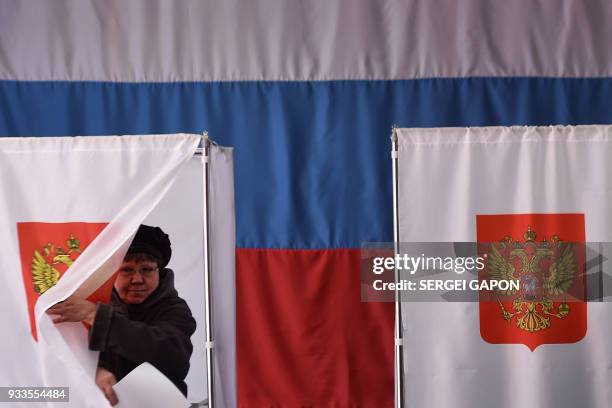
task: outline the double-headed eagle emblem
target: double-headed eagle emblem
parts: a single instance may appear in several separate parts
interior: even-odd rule
[[[535,242],[536,234],[529,226],[524,234],[525,242],[513,241],[511,237],[506,237],[498,243],[491,246],[491,250],[487,255],[486,265],[488,270],[490,280],[519,282],[519,289],[497,290],[495,296],[500,308],[502,316],[506,321],[511,322],[516,318],[516,327],[531,333],[550,328],[552,317],[562,319],[569,315],[570,307],[564,297],[572,286],[576,277],[577,266],[572,243],[564,243],[555,235],[548,241]],[[513,298],[511,309],[507,310],[497,294]],[[563,298],[561,302],[552,299]]]
[[[75,253],[81,254],[80,241],[71,233],[66,242],[66,251],[62,246],[57,246],[52,243],[48,243],[43,247],[42,251],[35,250],[33,255],[31,267],[32,279],[34,289],[37,293],[42,294],[57,283],[61,275],[59,270],[54,266],[64,265],[69,268],[74,261],[73,258]]]

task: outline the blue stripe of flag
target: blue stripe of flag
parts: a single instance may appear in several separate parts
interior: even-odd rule
[[[200,132],[206,129],[221,144],[235,147],[237,246],[244,248],[356,248],[366,241],[392,240],[391,178],[389,133],[393,124],[405,127],[520,125],[583,124],[612,124],[612,78],[463,78],[377,81],[162,83],[38,82],[0,81],[0,136],[90,135]]]

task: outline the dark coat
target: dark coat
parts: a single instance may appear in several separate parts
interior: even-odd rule
[[[89,349],[101,351],[98,365],[108,370],[119,380],[143,362],[148,362],[157,368],[178,387],[185,396],[187,395],[187,386],[184,380],[189,370],[189,361],[193,348],[190,338],[196,328],[196,323],[187,304],[178,294],[174,286],[172,269],[163,269],[160,273],[160,283],[154,292],[141,304],[124,304],[113,289],[110,305],[98,303],[94,322],[89,333]]]

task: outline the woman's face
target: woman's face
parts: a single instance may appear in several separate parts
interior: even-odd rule
[[[156,262],[147,260],[125,260],[119,269],[115,281],[114,286],[121,300],[127,304],[138,304],[144,302],[159,285],[159,269]]]

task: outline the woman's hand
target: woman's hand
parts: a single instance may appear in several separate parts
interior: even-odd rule
[[[47,314],[54,315],[53,323],[72,322],[78,322],[82,321],[91,325],[92,325],[95,318],[96,310],[96,305],[86,299],[74,296],[71,296],[65,300],[54,305],[47,310]]]
[[[118,403],[118,399],[112,387],[117,383],[115,375],[111,372],[103,368],[98,367],[96,373],[96,383],[102,391],[109,402],[113,407]]]

